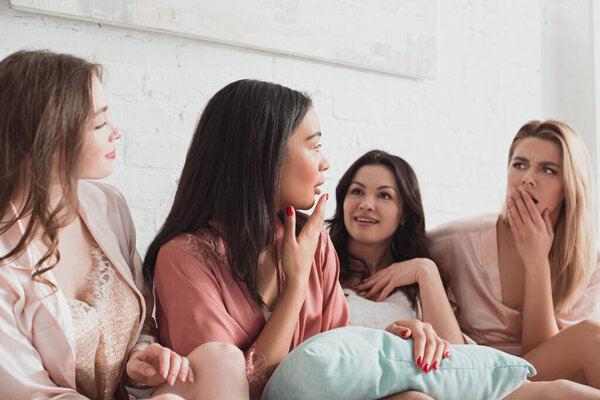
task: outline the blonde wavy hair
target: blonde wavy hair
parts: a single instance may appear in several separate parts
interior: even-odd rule
[[[514,138],[509,150],[508,163],[510,167],[514,152],[520,141],[527,138],[537,138],[551,141],[560,147],[562,154],[562,175],[565,198],[561,208],[558,220],[554,229],[555,235],[551,250],[549,254],[554,308],[556,313],[567,312],[579,299],[587,286],[596,267],[597,259],[597,252],[595,241],[593,200],[591,165],[585,145],[581,137],[567,124],[554,120],[530,121],[521,127]],[[507,204],[503,204],[502,219],[506,221]]]

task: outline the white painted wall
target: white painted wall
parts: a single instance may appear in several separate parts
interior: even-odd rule
[[[325,187],[332,194],[337,180],[353,160],[369,149],[380,148],[405,157],[415,168],[421,183],[429,227],[462,216],[498,210],[503,196],[507,151],[511,138],[525,121],[543,117],[541,4],[537,1],[501,0],[438,0],[438,63],[436,80],[421,81],[177,37],[26,13],[7,8],[7,0],[0,0],[0,58],[22,48],[42,48],[71,53],[101,62],[107,70],[105,82],[109,98],[112,117],[125,133],[119,148],[116,172],[108,180],[123,191],[131,207],[138,231],[139,248],[143,252],[167,213],[198,113],[211,95],[227,83],[240,78],[256,78],[278,82],[311,93],[324,133],[324,149],[332,164]]]
[[[541,0],[542,16],[542,100],[543,118],[552,118],[564,121],[574,128],[584,139],[591,159],[596,183],[598,178],[598,151],[596,99],[596,63],[595,58],[600,52],[595,51],[594,47],[599,45],[594,38],[594,0]],[[600,226],[600,222],[596,219],[596,227]]]

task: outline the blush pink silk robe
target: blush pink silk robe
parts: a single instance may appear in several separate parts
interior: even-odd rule
[[[498,254],[496,225],[498,213],[450,223],[437,228],[428,233],[431,243],[431,256],[438,265],[449,274],[451,281],[451,289],[461,310],[458,320],[462,331],[481,345],[487,345],[515,355],[522,355],[521,339],[522,319],[520,311],[509,307],[503,303],[498,265]],[[590,318],[600,322],[600,267],[596,269],[586,289],[578,301],[569,312],[556,315],[559,327],[564,328]]]
[[[30,244],[23,255],[0,266],[0,399],[40,399],[83,400],[87,398],[76,391],[76,341],[74,324],[67,298],[59,287],[52,270],[46,272],[42,275],[58,288],[55,292],[51,286],[32,279],[33,267],[42,255],[34,244]],[[141,349],[156,341],[156,327],[152,317],[153,301],[151,289],[144,283],[141,260],[136,250],[136,238],[134,224],[124,198],[117,189],[104,183],[80,180],[78,184],[79,214],[97,244],[126,284],[132,288],[140,302],[141,308],[136,329],[139,336],[137,349]],[[23,234],[20,226],[16,225],[0,236],[0,254],[5,254],[14,247]]]
[[[252,398],[259,396],[267,380],[264,357],[253,345],[266,322],[260,305],[251,298],[245,285],[236,282],[232,275],[225,253],[225,244],[217,231],[211,228],[204,228],[192,234],[182,234],[162,246],[157,257],[154,279],[156,288],[157,316],[160,342],[181,354],[188,354],[201,344],[209,342],[221,342],[233,344],[246,353],[246,368]],[[344,295],[338,282],[339,264],[335,251],[327,232],[322,229],[309,278],[308,295],[300,311],[290,348],[291,350],[312,336],[331,329],[349,325],[349,315]],[[277,224],[277,255],[280,289],[285,279],[280,260],[283,225]]]

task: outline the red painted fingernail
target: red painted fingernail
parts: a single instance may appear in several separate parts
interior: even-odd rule
[[[440,364],[436,361],[435,361],[432,366],[433,371],[434,370],[437,370],[439,365]]]
[[[401,334],[402,336],[406,336],[408,335],[410,331],[409,329],[406,329],[402,331]]]
[[[420,367],[422,364],[422,357],[419,357],[417,361],[417,365]]]
[[[444,357],[448,358],[450,356],[450,352],[448,351],[444,353]]]
[[[329,198],[329,194],[328,193],[324,196],[326,196],[326,200],[330,199]]]
[[[287,216],[292,216],[294,212],[293,207],[291,206],[287,206],[286,211]]]
[[[427,364],[425,364],[423,368],[423,371],[426,373],[430,372],[429,371],[429,365]]]

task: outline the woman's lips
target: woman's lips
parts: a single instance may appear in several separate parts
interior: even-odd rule
[[[116,158],[116,152],[114,149],[113,151],[105,156],[107,159],[111,159],[111,160]]]
[[[366,227],[371,226],[372,226],[378,223],[379,221],[371,217],[363,216],[356,216],[358,217],[354,217],[354,221],[360,226]]]
[[[539,202],[535,196],[530,191],[526,190],[524,191],[527,193],[534,203],[535,204],[537,204]]]

